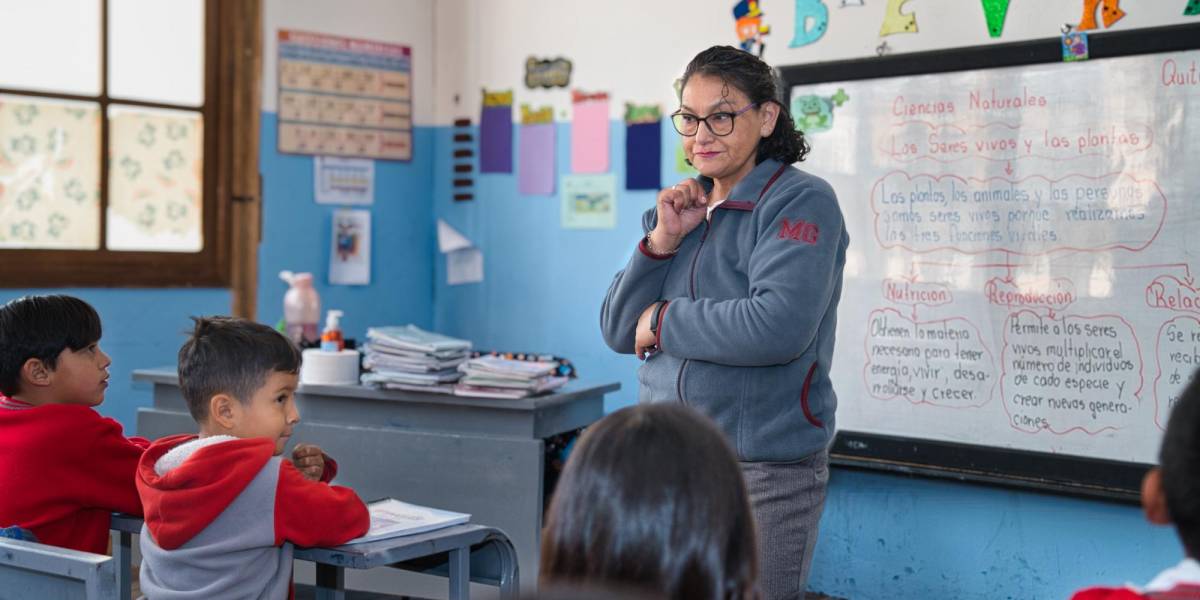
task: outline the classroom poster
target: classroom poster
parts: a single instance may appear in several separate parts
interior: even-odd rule
[[[480,173],[512,173],[512,138],[513,134],[512,119],[512,109],[513,95],[512,90],[492,92],[484,90],[480,124]]]
[[[677,173],[689,176],[695,176],[699,172],[689,163],[681,141],[677,141],[675,152],[675,169]]]
[[[447,253],[447,285],[457,285],[482,282],[484,277],[483,270],[483,254],[478,248],[470,247]]]
[[[332,285],[366,285],[370,283],[371,260],[371,214],[369,210],[355,209],[340,209],[334,212],[332,222],[329,280]]]
[[[290,30],[278,30],[278,149],[281,153],[348,156],[408,161],[412,158],[411,50],[409,46]]]
[[[610,145],[609,126],[609,102],[607,93],[602,92],[590,94],[586,94],[576,90],[573,94],[573,113],[571,139],[571,169],[573,173],[603,173],[609,170],[609,149]]]
[[[604,175],[568,175],[563,177],[562,186],[562,227],[568,229],[613,229],[616,224],[616,208],[615,177],[609,173]]]
[[[627,103],[625,119],[626,125],[626,190],[657,190],[661,188],[661,165],[662,111],[658,105],[639,106]]]
[[[553,120],[553,107],[547,106],[535,110],[526,105],[522,105],[521,110],[522,114],[518,145],[518,192],[524,195],[553,195],[555,189],[556,167],[556,126]]]
[[[314,160],[314,188],[315,199],[318,204],[369,205],[374,201],[374,160],[364,159],[316,156]]]

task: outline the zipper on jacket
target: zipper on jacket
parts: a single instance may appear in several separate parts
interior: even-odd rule
[[[691,300],[696,300],[695,280],[696,268],[701,251],[708,236],[713,227],[711,219],[705,219],[705,229],[693,257],[690,271],[689,292],[689,296]],[[676,383],[678,396],[681,404],[687,404],[683,391],[683,376],[690,359],[685,359],[682,363],[679,370]],[[715,218],[716,212],[714,211],[710,218]]]
[[[695,281],[696,266],[697,266],[700,253],[712,227],[711,223],[707,218],[705,224],[705,228],[692,261],[690,272],[690,300],[696,300]]]

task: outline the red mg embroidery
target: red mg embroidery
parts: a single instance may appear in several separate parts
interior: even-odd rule
[[[819,236],[819,227],[814,223],[810,223],[803,220],[798,220],[793,224],[785,217],[782,221],[780,231],[778,235],[779,239],[788,239],[813,245],[817,243]]]

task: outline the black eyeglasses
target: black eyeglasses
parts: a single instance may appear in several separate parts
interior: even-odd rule
[[[720,136],[727,136],[733,132],[735,117],[740,115],[758,106],[759,102],[754,102],[734,112],[723,111],[713,113],[703,118],[690,113],[678,111],[671,115],[672,124],[678,133],[687,137],[695,136],[698,132],[700,123],[704,123],[713,135]]]

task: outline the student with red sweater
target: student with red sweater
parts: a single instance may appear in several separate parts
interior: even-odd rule
[[[293,544],[304,546],[339,545],[368,531],[368,510],[352,489],[327,484],[336,472],[336,464],[313,445],[297,445],[290,460],[280,456],[300,416],[293,400],[302,356],[288,339],[268,327],[238,318],[197,318],[193,332],[179,352],[178,365],[182,394],[199,428],[199,435],[177,435],[155,441],[138,464],[137,485],[146,516],[141,536],[141,591],[152,600],[183,598],[286,598],[291,590]]]
[[[1189,384],[1171,412],[1160,451],[1160,466],[1147,473],[1142,486],[1142,503],[1147,519],[1154,524],[1174,526],[1187,555],[1181,563],[1163,572],[1141,589],[1130,586],[1109,588],[1101,587],[1086,589],[1075,594],[1072,600],[1200,600],[1200,494],[1200,376]]]
[[[31,531],[39,542],[94,553],[107,552],[110,517],[114,511],[141,515],[141,507],[134,484],[135,465],[150,442],[141,438],[125,438],[120,423],[100,415],[92,408],[102,404],[108,384],[110,359],[100,348],[101,324],[98,314],[87,302],[70,296],[53,295],[24,297],[0,306],[0,522],[0,526],[17,526]]]

